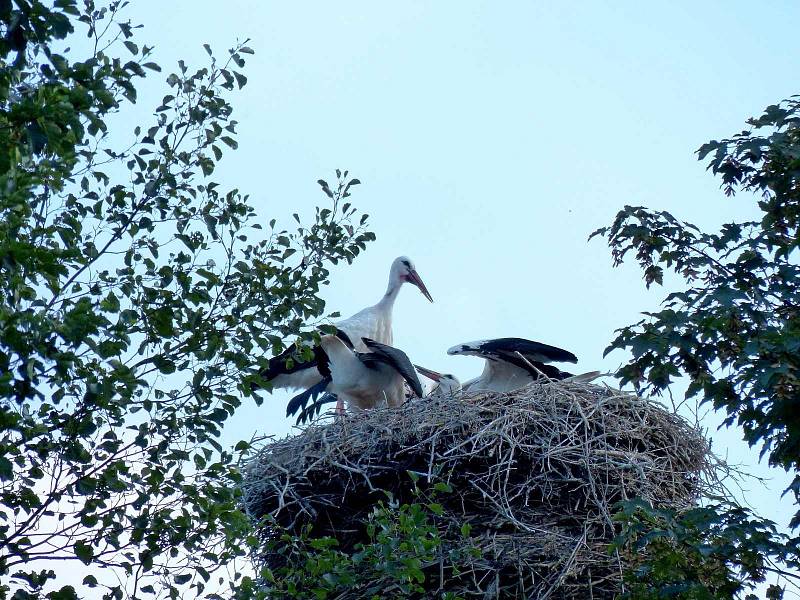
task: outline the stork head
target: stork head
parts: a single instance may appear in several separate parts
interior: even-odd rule
[[[462,343],[452,347],[447,350],[447,355],[464,355],[479,356],[483,358],[488,358],[481,354],[481,346],[487,343],[487,340],[478,340],[478,341]]]
[[[436,389],[443,394],[452,394],[459,391],[461,388],[461,383],[458,378],[451,374],[444,374],[416,365],[414,366],[418,372],[427,378],[435,381],[438,385]]]
[[[405,256],[400,256],[393,261],[390,273],[390,279],[394,282],[402,283],[407,282],[412,284],[419,288],[422,294],[431,302],[434,302],[425,285],[417,272],[412,260]]]

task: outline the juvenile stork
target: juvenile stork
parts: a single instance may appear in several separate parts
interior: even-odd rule
[[[350,317],[335,323],[337,331],[336,336],[347,346],[361,352],[369,351],[362,339],[366,338],[388,345],[392,345],[392,314],[395,301],[403,284],[407,282],[415,285],[431,303],[433,300],[410,258],[403,255],[394,260],[390,268],[388,285],[385,294],[376,304],[363,309]],[[318,367],[321,354],[326,351],[317,346],[312,349],[312,358],[304,362],[294,344],[281,354],[270,359],[267,366],[258,373],[263,378],[270,381],[272,388],[307,389],[319,383],[325,375]]]
[[[347,403],[351,410],[359,411],[376,407],[384,401],[391,407],[399,407],[405,400],[404,382],[408,383],[417,398],[422,396],[422,387],[413,366],[405,353],[398,349],[367,338],[361,340],[369,352],[356,351],[340,338],[330,335],[322,337],[320,344],[324,352],[319,363],[319,369],[323,374],[321,380],[310,388],[292,398],[287,406],[287,417],[300,412],[298,423],[308,419],[326,403],[334,401],[334,396]],[[318,400],[320,394],[326,394]]]
[[[462,389],[462,385],[458,378],[451,374],[444,374],[422,367],[418,365],[414,365],[417,371],[427,379],[433,382],[424,396],[427,398],[436,399],[451,397],[457,393]]]
[[[485,360],[484,370],[480,376],[464,383],[462,389],[469,392],[485,391],[504,392],[514,391],[544,376],[549,378],[562,380],[574,376],[547,363],[556,362],[577,363],[577,357],[569,351],[545,344],[520,338],[499,338],[458,344],[447,351],[449,355],[459,355],[478,356]]]

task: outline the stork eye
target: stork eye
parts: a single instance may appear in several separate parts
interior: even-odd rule
[[[411,266],[409,261],[404,261],[406,260],[402,261],[402,264],[408,268],[412,267]]]

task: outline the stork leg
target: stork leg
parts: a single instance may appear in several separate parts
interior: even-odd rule
[[[335,411],[336,415],[339,416],[344,416],[345,412],[344,403],[342,399],[338,399],[336,404]]]

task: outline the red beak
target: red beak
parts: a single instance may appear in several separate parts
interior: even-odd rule
[[[436,382],[440,381],[442,375],[440,373],[421,367],[417,365],[413,365],[419,373],[428,378]]]
[[[433,302],[433,299],[427,289],[425,285],[419,276],[416,270],[411,270],[408,275],[408,281],[417,286],[425,297],[431,302]]]

